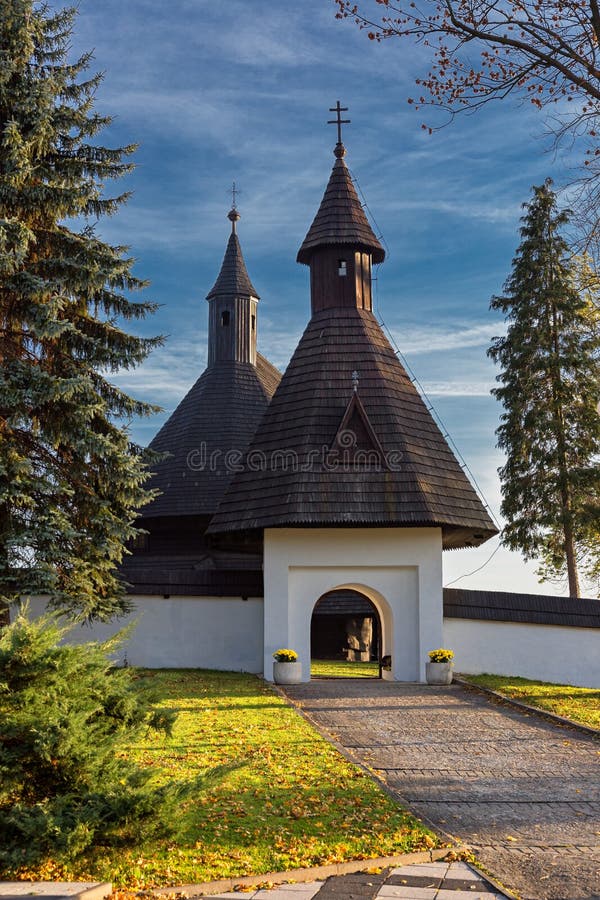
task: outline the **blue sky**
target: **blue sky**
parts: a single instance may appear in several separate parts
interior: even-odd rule
[[[376,45],[350,23],[336,20],[333,0],[276,3],[265,0],[128,0],[81,0],[72,51],[95,49],[94,67],[107,73],[97,98],[97,110],[115,115],[115,123],[101,138],[107,144],[138,142],[137,170],[125,183],[135,194],[118,215],[99,224],[98,233],[110,242],[130,244],[138,275],[152,281],[145,295],[161,304],[160,312],[143,326],[146,333],[164,332],[169,342],[138,369],[114,378],[136,395],[160,404],[166,412],[133,427],[136,438],[146,444],[201,372],[206,362],[207,306],[204,300],[218,273],[230,227],[226,217],[234,179],[240,189],[238,205],[242,217],[238,230],[250,276],[260,295],[259,350],[284,369],[309,317],[308,269],[295,263],[295,255],[318,207],[333,162],[334,128],[325,124],[338,97],[353,122],[344,131],[348,165],[360,187],[389,253],[377,279],[377,313],[385,322],[471,468],[488,502],[497,514],[501,495],[496,471],[501,462],[494,435],[501,409],[489,393],[496,372],[485,354],[491,338],[504,330],[502,320],[488,309],[491,295],[500,292],[517,245],[521,204],[548,175],[560,184],[568,178],[568,161],[549,153],[542,113],[513,101],[492,104],[475,115],[463,115],[430,136],[420,124],[441,122],[435,112],[417,111],[406,100],[415,93],[414,79],[427,71],[425,52],[399,40]],[[538,585],[534,565],[525,565],[518,556],[501,548],[480,572],[457,582],[457,586],[556,593],[555,585]],[[444,554],[445,584],[483,565],[498,544],[497,538],[478,549]]]

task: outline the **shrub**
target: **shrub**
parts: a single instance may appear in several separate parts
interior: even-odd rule
[[[60,643],[69,629],[59,625],[55,614],[29,621],[26,611],[0,633],[0,867],[12,867],[36,861],[51,853],[70,860],[101,837],[103,845],[125,840],[160,819],[160,810],[169,804],[169,789],[156,790],[147,783],[153,771],[143,770],[125,755],[129,745],[150,728],[169,734],[175,717],[157,710],[135,690],[135,670],[113,668],[109,656],[119,641],[73,645]]]

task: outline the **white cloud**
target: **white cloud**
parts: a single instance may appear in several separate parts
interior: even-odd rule
[[[439,328],[434,326],[425,327],[409,326],[401,331],[393,329],[392,334],[397,345],[406,356],[475,347],[488,347],[493,337],[505,332],[505,324],[494,319],[489,322],[476,324],[476,325]]]
[[[422,384],[427,395],[441,397],[439,396],[472,397],[478,396],[483,397],[488,397],[493,386],[492,382],[455,381],[450,379],[444,382],[432,382],[425,380]]]

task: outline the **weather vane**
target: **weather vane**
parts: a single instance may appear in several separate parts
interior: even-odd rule
[[[347,112],[349,108],[341,107],[339,99],[335,107],[328,110],[332,112],[335,112],[337,116],[335,120],[328,120],[328,124],[337,124],[337,143],[342,144],[342,137],[341,128],[342,124],[349,124],[352,120],[344,120],[340,117],[342,112]]]

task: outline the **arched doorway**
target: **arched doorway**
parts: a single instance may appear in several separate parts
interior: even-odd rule
[[[339,588],[327,592],[320,597],[314,607],[311,619],[311,676],[316,677],[364,677],[381,678],[382,634],[381,618],[374,603],[362,592],[349,588]]]

